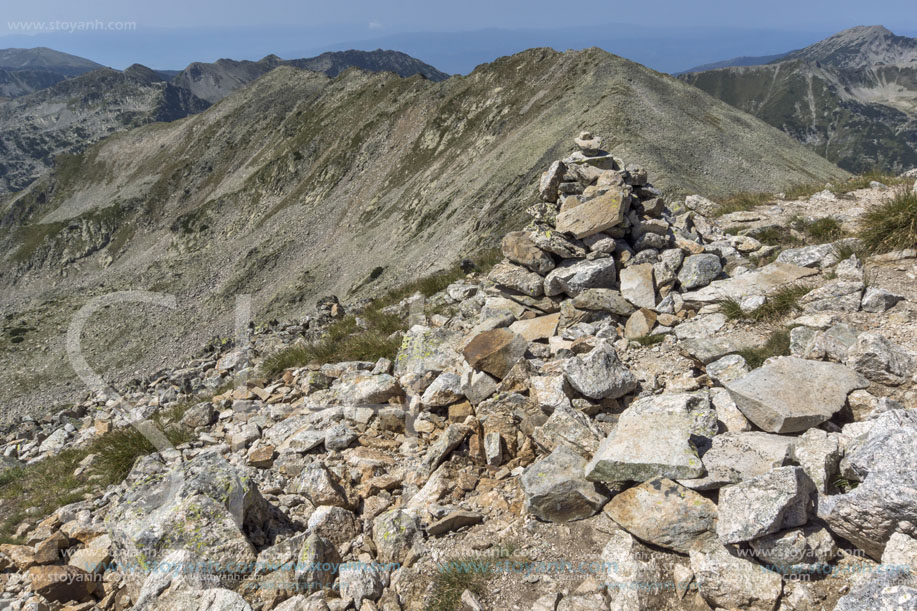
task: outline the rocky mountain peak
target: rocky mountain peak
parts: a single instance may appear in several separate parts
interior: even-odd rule
[[[886,65],[917,65],[917,39],[897,35],[880,25],[850,28],[803,49],[790,53],[780,60],[798,59],[821,63],[838,69],[855,70]]]
[[[58,51],[45,47],[37,47],[33,48],[16,48],[0,49],[0,68],[11,70],[42,70],[61,73],[71,76],[82,73],[102,67],[100,64],[87,59]]]

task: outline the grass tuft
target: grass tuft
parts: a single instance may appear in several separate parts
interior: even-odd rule
[[[28,514],[43,518],[60,507],[83,499],[86,493],[96,494],[111,484],[117,484],[126,477],[137,458],[153,453],[156,448],[133,426],[114,430],[80,447],[74,447],[35,463],[20,466],[0,474],[0,505],[3,517],[0,521],[0,542],[13,542],[13,532]],[[191,440],[190,431],[174,425],[162,427],[165,435],[174,446]],[[80,476],[73,475],[81,461],[91,454],[97,455],[92,467]],[[159,414],[153,420],[159,424]]]
[[[744,319],[747,317],[739,301],[731,297],[727,298],[723,298],[717,302],[720,307],[720,313],[724,314],[729,320],[739,320]]]
[[[736,353],[744,358],[751,369],[759,368],[769,358],[777,356],[786,356],[790,354],[790,333],[789,329],[782,329],[773,332],[762,347],[745,349]]]
[[[766,203],[772,199],[772,195],[766,193],[750,192],[741,192],[730,196],[719,204],[714,214],[716,217],[735,212],[752,210],[755,207]]]
[[[917,247],[917,194],[900,188],[890,199],[871,209],[862,217],[858,236],[861,240],[864,250],[870,253],[880,253]]]
[[[830,217],[825,217],[812,221],[806,222],[801,230],[816,243],[820,244],[837,241],[843,238],[847,235],[840,223],[837,219]]]
[[[745,319],[757,322],[776,322],[791,313],[800,309],[799,300],[811,290],[804,285],[796,284],[783,287],[768,296],[764,305],[751,312],[745,312],[738,301],[732,298],[724,298],[719,301],[720,310],[728,319],[733,320]]]
[[[358,324],[357,316],[349,315],[332,324],[321,339],[307,344],[298,344],[285,348],[266,357],[261,367],[264,374],[269,377],[275,377],[287,369],[305,366],[311,363],[324,363],[354,360],[374,361],[380,358],[394,358],[401,343],[396,332],[407,330],[407,322],[398,315],[384,312],[385,308],[398,303],[409,296],[420,293],[427,297],[439,292],[466,275],[460,265],[456,264],[448,270],[417,279],[394,289],[371,302],[359,316],[363,324]],[[472,260],[476,269],[485,272],[501,259],[500,250],[491,250],[484,253]]]
[[[666,334],[658,333],[635,338],[631,340],[645,347],[656,345],[661,343],[665,340]]]
[[[500,547],[498,553],[478,556],[452,557],[437,564],[437,572],[433,579],[432,592],[424,606],[424,611],[455,611],[463,607],[461,596],[466,589],[479,596],[486,594],[486,586],[497,573],[498,563],[510,562],[524,565],[530,563],[530,559],[516,554],[516,545],[511,542]]]

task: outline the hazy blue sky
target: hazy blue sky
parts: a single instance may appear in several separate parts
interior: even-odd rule
[[[649,26],[666,25],[696,25],[766,27],[844,26],[855,23],[875,23],[910,28],[917,26],[917,13],[913,0],[770,0],[766,2],[749,2],[741,0],[650,0],[619,2],[582,0],[569,4],[552,0],[468,0],[441,2],[426,0],[340,0],[336,1],[270,0],[253,1],[239,0],[40,0],[36,1],[4,0],[2,4],[5,20],[133,20],[147,27],[245,26],[278,24],[315,26],[327,24],[360,24],[368,29],[474,29],[488,27],[549,27],[604,22],[644,23]]]
[[[479,37],[464,44],[461,36],[449,38],[454,64],[442,67],[454,72],[492,53],[522,45],[566,45],[576,47],[617,45],[613,52],[646,61],[649,45],[667,44],[654,68],[673,71],[679,58],[678,45],[684,47],[682,69],[699,61],[725,59],[720,53],[770,54],[805,45],[833,32],[859,24],[883,24],[899,34],[917,34],[917,14],[913,0],[770,0],[762,3],[743,0],[649,0],[618,2],[584,0],[566,4],[555,0],[463,0],[444,2],[425,0],[339,0],[335,1],[265,0],[254,2],[239,0],[0,0],[0,47],[45,45],[82,55],[117,68],[137,61],[158,68],[179,68],[193,60],[211,60],[221,57],[256,59],[270,52],[283,56],[346,46],[369,48],[377,41],[453,61],[438,51],[435,39],[420,43],[424,33],[493,29],[529,30],[512,44],[498,44],[499,34],[493,33],[485,44]],[[703,39],[727,35],[736,29],[735,45]],[[86,23],[103,23],[103,30],[85,31]],[[76,32],[48,31],[72,25]]]

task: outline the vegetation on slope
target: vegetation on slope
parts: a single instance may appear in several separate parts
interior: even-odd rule
[[[358,315],[348,315],[332,324],[320,340],[306,344],[298,344],[288,347],[268,356],[261,366],[266,376],[275,376],[290,368],[300,367],[313,363],[325,363],[355,360],[372,361],[382,358],[393,359],[401,343],[400,333],[407,330],[408,323],[402,316],[385,310],[410,296],[419,293],[426,297],[430,297],[466,275],[461,266],[457,264],[446,270],[407,283],[370,302]],[[501,257],[499,251],[491,249],[472,259],[476,269],[481,272],[487,272]],[[426,314],[438,313],[428,308]]]
[[[81,500],[87,495],[94,495],[108,486],[120,482],[126,477],[137,458],[153,453],[156,449],[141,432],[132,427],[113,430],[81,446],[70,447],[49,458],[0,473],[0,506],[3,512],[0,522],[0,542],[16,542],[14,534],[19,524],[28,516],[47,516],[60,507]],[[190,404],[178,404],[172,408],[156,414],[152,420],[174,446],[191,440],[190,432],[177,423]]]
[[[917,193],[903,189],[898,189],[892,198],[868,211],[862,218],[858,237],[862,240],[864,248],[869,252],[880,253],[917,247]]]

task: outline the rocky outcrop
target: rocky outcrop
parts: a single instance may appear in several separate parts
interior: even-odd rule
[[[104,488],[91,484],[104,457],[88,453],[72,476],[86,480],[85,499],[40,517],[24,512],[15,544],[0,545],[1,603],[16,608],[49,604],[102,609],[422,609],[454,598],[469,608],[600,609],[679,609],[689,605],[739,609],[799,608],[806,601],[838,600],[841,586],[850,588],[840,604],[881,604],[897,596],[879,583],[851,578],[848,563],[861,552],[884,562],[911,565],[914,548],[913,469],[912,375],[906,369],[909,326],[884,324],[909,306],[910,294],[884,312],[849,311],[843,299],[834,310],[793,314],[772,326],[796,324],[787,348],[799,354],[763,360],[757,351],[774,348],[754,322],[731,320],[716,302],[688,298],[698,281],[724,285],[750,275],[768,279],[758,302],[794,282],[829,283],[859,271],[852,260],[821,269],[774,264],[753,272],[750,255],[768,250],[761,242],[729,241],[700,211],[711,207],[703,198],[691,198],[692,208],[664,205],[642,169],[605,154],[593,133],[581,135],[582,150],[551,166],[537,188],[557,200],[531,209],[535,221],[502,243],[506,259],[493,271],[473,270],[425,298],[415,295],[383,308],[386,315],[409,317],[407,325],[384,340],[401,346],[382,358],[297,366],[267,374],[259,365],[304,334],[303,324],[256,328],[248,348],[229,345],[122,390],[134,402],[129,414],[106,395],[92,398],[45,422],[25,420],[0,445],[14,477],[22,464],[87,450],[97,437],[126,432],[130,414],[182,433],[180,444],[136,460],[126,480]],[[582,238],[557,231],[554,211],[600,199],[609,184],[629,194],[622,223]],[[338,341],[359,338],[377,311],[328,297],[316,304],[316,330],[331,325]],[[455,570],[487,584],[499,570],[508,586],[454,591]],[[507,286],[515,276],[543,289],[539,296]],[[531,574],[548,570],[562,573],[570,586]],[[887,582],[907,596],[908,580]]]

